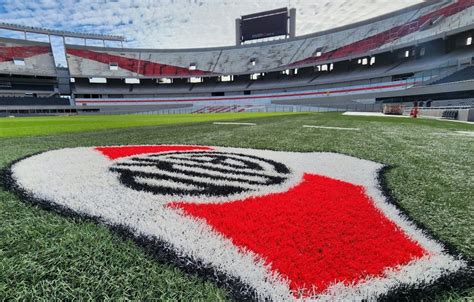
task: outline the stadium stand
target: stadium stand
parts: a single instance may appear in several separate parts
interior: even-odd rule
[[[47,43],[28,41],[12,39],[0,38],[0,74],[17,75],[24,75],[54,77],[56,76],[56,70],[51,45]]]
[[[474,0],[460,0],[456,1],[433,1],[413,6],[403,10],[347,26],[291,39],[228,47],[193,49],[143,49],[115,48],[66,45],[67,58],[71,76],[76,81],[71,86],[77,105],[116,106],[146,104],[193,103],[198,111],[203,106],[232,106],[247,105],[248,101],[255,105],[279,104],[284,105],[320,104],[331,102],[353,105],[361,99],[374,101],[391,96],[402,97],[402,91],[419,95],[427,85],[436,87],[439,80],[472,64],[473,48],[464,42],[473,32]],[[469,90],[468,84],[461,87],[444,87],[442,91]],[[102,83],[91,83],[91,77],[102,78]],[[127,78],[138,79],[136,84],[124,83]],[[223,81],[222,76],[231,75],[231,80]],[[191,77],[198,78],[197,82],[190,81]],[[432,87],[433,93],[441,92]],[[163,83],[164,77],[169,83]]]
[[[0,96],[11,96],[24,97],[25,95],[32,96],[40,96],[47,97],[56,94],[57,75],[51,45],[47,43],[19,40],[14,39],[0,38]]]
[[[430,84],[434,85],[447,83],[456,82],[466,81],[470,80],[474,80],[474,66],[468,66],[447,76],[432,83]]]
[[[447,5],[443,2],[426,5],[418,5],[406,10],[341,28],[296,38],[290,41],[281,42],[277,41],[254,45],[245,45],[236,47],[178,50],[149,50],[94,47],[67,45],[68,61],[72,77],[97,76],[114,78],[133,77],[179,77],[248,74],[254,72],[261,72],[313,65],[317,63],[322,64],[350,59],[358,55],[376,54],[404,47],[408,43],[413,45],[428,40],[438,39],[442,35],[472,25],[472,19],[474,4],[473,0],[458,0]],[[443,16],[443,19],[432,28],[420,31],[424,23],[437,16]],[[117,70],[111,70],[110,65],[117,66]],[[255,65],[249,64],[254,59]],[[315,53],[318,48],[322,51]],[[196,68],[191,70],[190,65]]]
[[[14,48],[0,50],[0,96],[44,96],[71,95],[73,106],[101,108],[105,112],[123,111],[126,107],[135,112],[159,106],[167,110],[184,106],[192,112],[219,112],[245,110],[249,107],[284,105],[335,107],[364,106],[378,102],[405,102],[472,98],[474,94],[473,81],[474,46],[471,41],[474,34],[474,0],[449,0],[445,1],[429,1],[378,17],[338,28],[288,39],[247,44],[237,46],[191,49],[142,49],[65,45],[68,68],[55,68],[50,44],[3,39],[5,46]],[[13,53],[20,53],[26,66],[15,66]]]
[[[69,99],[57,97],[0,97],[0,106],[69,106],[70,104]]]

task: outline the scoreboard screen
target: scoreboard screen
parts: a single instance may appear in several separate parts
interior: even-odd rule
[[[241,21],[241,41],[243,42],[251,40],[259,39],[276,36],[284,35],[288,35],[288,8],[281,8],[283,9],[278,9],[254,14],[242,16]]]

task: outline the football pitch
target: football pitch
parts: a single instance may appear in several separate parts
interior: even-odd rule
[[[385,174],[386,184],[393,198],[411,218],[470,259],[474,258],[474,192],[474,126],[469,124],[421,119],[347,116],[337,113],[286,114],[264,113],[238,113],[233,114],[171,115],[141,115],[12,118],[0,119],[0,167],[5,167],[15,160],[43,151],[71,147],[130,145],[199,145],[246,148],[301,152],[334,152],[385,164],[391,168]],[[39,300],[121,300],[125,299],[138,300],[215,301],[228,300],[226,289],[160,261],[146,250],[109,229],[86,219],[65,217],[21,201],[15,194],[0,188],[0,299]],[[446,288],[437,292],[431,299],[460,301],[474,298],[474,288],[465,285],[462,290]]]

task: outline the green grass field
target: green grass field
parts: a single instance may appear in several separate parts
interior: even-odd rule
[[[0,119],[0,138],[7,137],[46,135],[73,132],[79,132],[99,130],[125,128],[145,126],[173,125],[200,122],[206,122],[226,120],[236,120],[259,117],[282,115],[288,115],[289,113],[224,113],[220,114],[191,114],[169,115],[120,115],[98,116],[68,116],[46,117],[10,118]]]
[[[397,118],[349,117],[334,113],[304,114],[248,114],[102,116],[17,118],[0,119],[0,166],[4,167],[16,159],[38,152],[65,147],[132,144],[195,144],[240,147],[293,151],[323,151],[338,152],[394,166],[387,175],[388,185],[394,197],[414,219],[424,224],[438,236],[469,257],[474,258],[474,193],[474,137],[459,134],[455,131],[474,131],[474,126],[460,123]],[[0,300],[16,299],[21,300],[141,300],[212,301],[227,300],[226,292],[212,284],[167,265],[159,264],[131,241],[126,241],[106,228],[86,220],[67,218],[22,202],[14,195],[1,189],[0,194]],[[474,288],[460,292],[447,291],[440,294],[435,300],[469,300],[474,298]],[[234,120],[255,122],[258,126],[212,125],[215,120]],[[324,129],[302,128],[302,125],[312,125],[361,128],[361,131],[341,131]]]

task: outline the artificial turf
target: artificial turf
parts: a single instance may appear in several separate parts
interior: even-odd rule
[[[474,131],[474,126],[460,123],[397,118],[353,117],[332,113],[276,116],[256,114],[237,115],[233,114],[157,116],[150,115],[29,118],[0,119],[0,166],[4,167],[14,160],[37,152],[65,147],[132,144],[197,144],[307,152],[312,151],[325,151],[342,153],[387,164],[392,166],[387,175],[387,184],[397,202],[417,221],[425,225],[441,239],[451,244],[468,257],[474,258],[474,223],[474,206],[472,199],[474,188],[474,137],[460,134],[454,131]],[[82,219],[67,218],[22,202],[15,195],[0,189],[0,299],[41,300],[105,299],[116,300],[128,299],[139,300],[227,300],[226,291],[213,284],[156,261],[141,248],[104,227]],[[461,291],[450,290],[440,293],[435,300],[468,300],[474,297],[474,288]],[[234,120],[255,122],[258,126],[213,125],[212,120]],[[360,131],[341,131],[328,129],[302,128],[302,125],[360,128]]]

